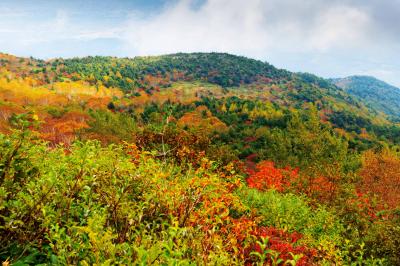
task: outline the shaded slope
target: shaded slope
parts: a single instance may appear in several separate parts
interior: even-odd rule
[[[384,82],[373,77],[365,76],[353,76],[345,78],[333,79],[332,78],[332,82],[336,85],[342,88],[347,92],[352,95],[356,96],[362,100],[366,104],[377,110],[385,113],[391,116],[395,116],[398,120],[400,117],[400,89],[396,87],[390,85]]]

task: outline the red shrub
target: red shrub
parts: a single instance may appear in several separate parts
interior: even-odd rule
[[[288,188],[292,184],[293,180],[297,179],[298,175],[298,170],[293,170],[289,168],[280,169],[275,167],[273,162],[267,161],[263,161],[257,165],[256,170],[249,170],[249,177],[247,180],[249,187],[255,188],[261,190],[261,191],[273,188],[278,191],[282,191]]]
[[[293,258],[292,254],[301,256],[296,265],[313,265],[313,258],[316,254],[316,250],[304,246],[297,243],[303,236],[299,233],[295,232],[293,233],[289,233],[282,230],[271,227],[257,227],[251,234],[256,237],[259,241],[262,239],[268,239],[267,246],[263,251],[259,244],[254,244],[245,250],[246,265],[250,265],[254,264],[254,256],[251,256],[251,253],[254,252],[262,253],[268,250],[272,250],[277,252],[279,258],[283,260],[282,265],[288,260],[292,260]],[[266,263],[271,263],[273,258],[268,254]]]

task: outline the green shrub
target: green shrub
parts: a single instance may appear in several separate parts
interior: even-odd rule
[[[291,194],[282,194],[272,190],[263,192],[253,189],[241,189],[239,194],[245,204],[251,208],[254,208],[258,214],[262,217],[262,223],[263,225],[276,227],[291,232],[299,232],[304,234],[306,241],[315,246],[325,240],[329,240],[333,243],[338,243],[342,241],[341,234],[343,231],[343,226],[335,216],[333,212],[328,210],[322,206],[314,209],[309,206],[305,197]]]

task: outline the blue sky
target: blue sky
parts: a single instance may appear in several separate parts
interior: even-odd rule
[[[340,77],[357,74],[374,76],[400,87],[400,0],[171,0],[107,0],[101,1],[85,0],[71,0],[67,1],[55,0],[1,0],[0,5],[0,51],[21,56],[32,56],[45,59],[56,57],[69,57],[93,55],[107,55],[125,57],[132,57],[138,55],[153,55],[178,52],[212,51],[239,54],[269,62],[278,67],[295,71],[310,72],[325,77]]]

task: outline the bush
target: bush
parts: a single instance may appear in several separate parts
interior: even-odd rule
[[[333,213],[322,206],[314,209],[309,206],[305,197],[289,194],[281,194],[273,190],[269,190],[264,193],[254,189],[242,189],[239,193],[239,195],[247,206],[254,209],[262,218],[261,224],[267,226],[271,226],[282,229],[289,232],[298,232],[304,234],[305,241],[316,247],[323,241],[328,240],[335,244],[342,241],[341,234],[343,231],[343,226]]]

